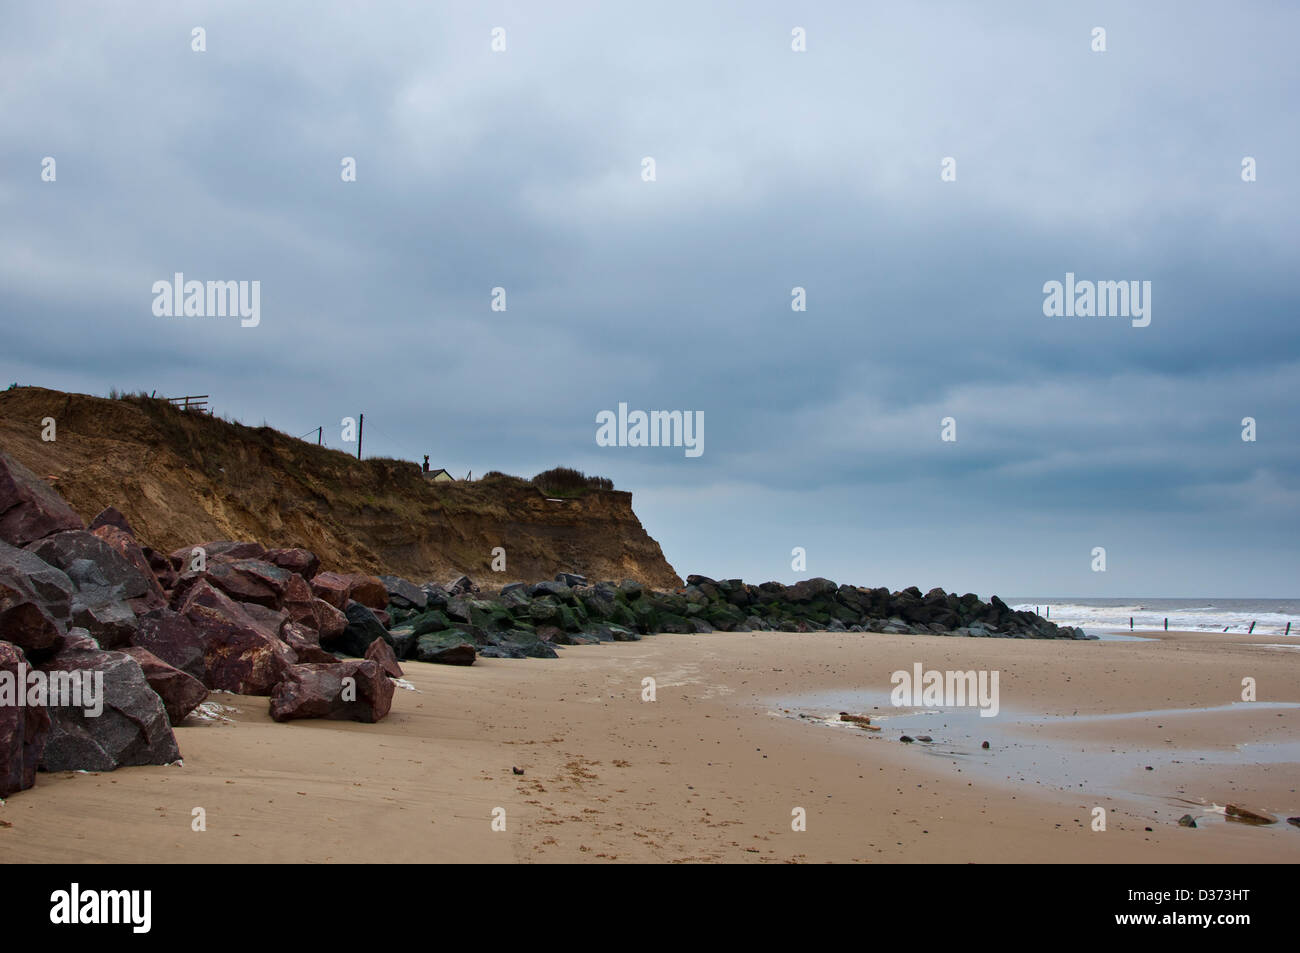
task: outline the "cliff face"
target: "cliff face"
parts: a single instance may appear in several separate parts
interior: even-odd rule
[[[205,415],[178,411],[162,401],[139,398],[116,400],[31,388],[0,392],[0,447],[44,478],[87,520],[111,504],[131,521],[142,541],[163,552],[212,539],[253,539],[269,547],[303,546],[321,556],[323,569],[397,574],[411,579],[443,581],[464,572],[485,587],[549,578],[559,571],[577,572],[594,579],[634,578],[656,588],[679,588],[682,582],[632,511],[630,492],[592,490],[557,503],[523,481],[433,483],[424,479],[417,464],[389,459],[362,460],[295,439],[270,428],[250,428]],[[505,549],[506,572],[492,572],[493,548]],[[42,441],[42,420],[55,419],[56,440]]]

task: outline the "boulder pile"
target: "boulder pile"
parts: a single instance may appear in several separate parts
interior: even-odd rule
[[[400,666],[392,653],[375,650],[364,660],[343,661],[338,654],[366,655],[371,646],[363,637],[385,631],[388,590],[376,576],[319,573],[317,556],[303,549],[266,549],[252,542],[212,541],[164,555],[141,543],[122,513],[109,507],[88,525],[38,476],[0,451],[0,798],[32,786],[37,770],[111,770],[121,765],[168,764],[181,758],[173,730],[215,690],[269,696],[273,719],[340,718],[374,722],[388,714]],[[351,620],[360,609],[378,628],[360,633]]]
[[[392,576],[380,577],[388,591],[387,629],[364,607],[349,611],[350,654],[377,636],[386,640],[398,659],[470,665],[477,658],[556,657],[555,646],[637,640],[648,634],[763,630],[901,633],[1010,638],[1089,639],[1081,629],[1059,626],[1031,612],[1013,610],[995,595],[986,603],[974,594],[958,595],[935,588],[924,594],[914,587],[897,592],[841,585],[820,577],[788,585],[772,582],[755,585],[691,574],[684,588],[674,591],[652,590],[633,580],[589,582],[581,574],[561,573],[552,581],[507,584],[495,597],[484,597],[463,578],[449,588],[428,583],[420,586]]]

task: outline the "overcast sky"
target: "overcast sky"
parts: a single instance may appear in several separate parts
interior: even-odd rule
[[[614,478],[677,570],[758,581],[820,575],[859,584],[1046,596],[1296,597],[1300,575],[1300,349],[1297,5],[1280,3],[797,3],[167,3],[146,4],[5,3],[0,38],[0,387],[12,381],[100,395],[118,389],[211,394],[217,412],[298,435],[321,425],[335,447],[342,417],[366,413],[365,450],[476,474],[495,468],[527,476],[560,463]],[[261,281],[261,319],[155,317],[153,284],[178,272],[188,279]],[[628,408],[704,412],[704,451],[596,445],[597,412]],[[1119,317],[1045,317],[1043,284],[1082,279],[1151,281],[1150,326]],[[1257,441],[1242,441],[1242,418],[1257,419]],[[356,159],[356,182],[341,181],[343,157]],[[956,419],[956,441],[940,440],[943,417]],[[794,287],[806,288],[807,311],[791,310]],[[507,311],[492,311],[492,288],[505,288]],[[1256,159],[1257,182],[1241,180],[1245,156]],[[1093,547],[1106,548],[1106,572],[1093,572]],[[941,181],[943,158],[956,159],[956,181]],[[806,549],[806,571],[791,569],[793,547]],[[56,181],[41,180],[44,157],[56,159]],[[806,30],[806,52],[791,50],[794,28]],[[1093,28],[1104,27],[1106,52],[1093,52]]]

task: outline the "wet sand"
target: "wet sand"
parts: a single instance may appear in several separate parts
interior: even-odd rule
[[[1300,814],[1300,708],[1275,703],[1300,703],[1300,652],[1277,650],[1278,638],[1164,632],[1145,642],[1068,642],[822,633],[719,633],[651,636],[642,642],[566,648],[558,660],[481,660],[469,669],[406,663],[411,691],[399,689],[389,718],[378,724],[269,721],[267,699],[214,694],[229,721],[191,719],[176,731],[185,765],[120,769],[114,773],[38,775],[37,786],[1,804],[0,862],[534,862],[561,861],[679,862],[1294,862],[1300,859],[1300,830],[1283,819]],[[892,671],[925,668],[1000,671],[1000,714],[988,720],[967,709],[919,715],[886,707]],[[1279,824],[1255,828],[1224,820],[1213,808],[1228,803],[1275,813]],[[833,723],[840,703],[874,717],[880,733]],[[1256,678],[1258,705],[1241,704],[1242,678]],[[931,743],[900,744],[902,731],[931,735]],[[646,677],[656,680],[656,701],[641,700]],[[1091,829],[1096,807],[1106,810],[1106,831]],[[207,830],[192,831],[194,808],[204,809]],[[796,807],[806,812],[806,831],[791,830]],[[1200,819],[1193,831],[1175,823],[1186,812]],[[504,808],[505,831],[492,830],[495,808]]]

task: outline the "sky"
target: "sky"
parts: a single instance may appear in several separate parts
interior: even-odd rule
[[[1293,597],[1300,595],[1300,413],[1298,118],[1300,7],[1286,3],[567,3],[300,3],[4,4],[0,70],[0,387],[15,382],[106,396],[110,389],[210,395],[216,413],[298,435],[323,425],[326,444],[344,449],[342,419],[365,413],[364,454],[423,459],[460,477],[496,469],[525,476],[561,464],[612,478],[679,573],[787,582],[816,575],[862,585],[1046,596]],[[187,280],[260,282],[257,326],[226,316],[158,316],[153,286],[181,271]],[[596,416],[619,407],[703,414],[703,448],[598,445]],[[1076,280],[1150,282],[1149,325],[1121,316],[1047,316],[1044,285]]]

